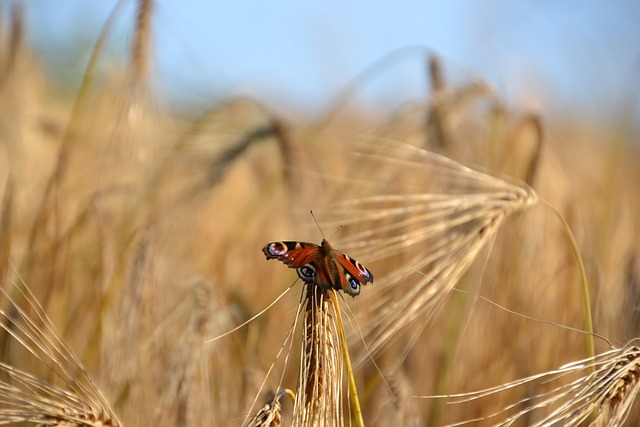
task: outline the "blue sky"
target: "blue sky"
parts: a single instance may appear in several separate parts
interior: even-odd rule
[[[441,56],[453,80],[459,82],[480,78],[495,88],[508,105],[544,108],[570,107],[591,115],[637,96],[640,71],[640,4],[632,1],[470,0],[377,2],[328,0],[301,2],[290,0],[224,2],[157,0],[153,18],[155,55],[154,72],[158,85],[171,96],[205,106],[226,98],[239,95],[255,97],[268,105],[319,111],[352,79],[386,54],[405,48],[387,67],[365,82],[355,102],[376,106],[398,105],[420,99],[427,91],[424,56],[429,49]],[[89,51],[116,0],[25,0],[24,4],[31,42],[45,58],[60,66],[61,49],[75,43],[75,48]],[[112,37],[113,52],[125,55],[132,28],[134,1],[129,1]]]

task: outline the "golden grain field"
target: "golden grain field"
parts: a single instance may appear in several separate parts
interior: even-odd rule
[[[103,41],[112,28],[106,23],[75,94],[59,92],[28,45],[19,7],[4,16],[0,45],[0,319],[0,424],[56,426],[185,426],[368,425],[372,426],[511,425],[517,426],[638,425],[640,416],[634,404],[640,385],[640,174],[637,138],[629,121],[593,123],[539,115],[505,106],[482,81],[450,82],[445,60],[425,56],[432,92],[423,100],[384,118],[336,104],[317,120],[281,118],[265,105],[251,99],[229,99],[196,115],[171,113],[152,83],[152,2],[140,0],[128,57],[103,68]],[[301,282],[294,269],[266,259],[261,250],[267,243],[288,240],[319,243],[323,238],[367,267],[376,278],[357,297]]]

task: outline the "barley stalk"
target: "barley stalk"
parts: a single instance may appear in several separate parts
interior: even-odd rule
[[[293,425],[300,426],[342,426],[343,422],[341,384],[342,386],[342,355],[340,351],[338,332],[335,317],[335,307],[331,304],[327,291],[316,286],[306,285],[305,290],[303,321],[303,333],[298,383],[293,415]]]
[[[20,306],[3,290],[2,295],[9,308],[0,310],[1,326],[11,338],[8,344],[17,350],[24,350],[52,376],[52,380],[46,380],[26,371],[4,362],[0,362],[0,370],[6,375],[0,382],[0,399],[3,403],[0,413],[0,424],[11,422],[32,422],[44,425],[105,426],[118,426],[122,425],[107,401],[86,372],[80,362],[56,331],[44,312],[26,286],[22,285],[14,288],[26,306]]]
[[[170,316],[156,328],[153,335],[144,349],[149,358],[153,358],[157,348],[169,348],[171,353],[168,363],[166,375],[158,375],[161,392],[154,409],[153,425],[159,425],[172,420],[173,426],[206,426],[223,424],[230,414],[237,414],[238,382],[232,373],[234,367],[229,355],[231,351],[222,347],[221,343],[211,344],[206,343],[207,338],[229,328],[224,321],[225,317],[212,315],[223,311],[212,284],[200,278],[194,278],[187,285],[188,295],[172,312]],[[217,385],[224,384],[223,388]]]
[[[24,33],[24,10],[20,3],[12,4],[11,13],[9,38],[7,41],[7,47],[4,57],[0,57],[0,95],[3,95],[10,76],[16,69],[17,60],[22,48]]]
[[[595,345],[593,335],[594,330],[591,309],[591,303],[588,282],[585,269],[577,243],[566,220],[557,209],[548,203],[545,203],[545,206],[549,207],[561,222],[570,244],[570,248],[580,272],[581,298],[583,310],[583,314],[585,323],[585,331],[588,332],[585,336],[585,352],[587,357],[595,357]]]
[[[528,424],[533,427],[539,427],[555,425],[572,426],[588,425],[593,426],[622,426],[627,418],[640,389],[640,354],[639,339],[634,339],[622,347],[603,352],[595,357],[569,363],[557,369],[518,380],[488,389],[476,392],[449,396],[451,404],[457,405],[490,397],[495,397],[499,393],[519,387],[537,387],[543,389],[538,393],[533,393],[527,398],[507,405],[500,411],[485,417],[451,424],[455,426],[477,423],[482,420],[495,420],[495,426],[508,426],[524,419],[537,420]]]
[[[342,353],[344,356],[344,363],[346,368],[349,386],[350,409],[353,413],[352,417],[356,426],[359,427],[364,427],[364,423],[354,376],[346,338],[345,336],[343,323],[338,301],[336,290],[332,289],[330,291],[331,302],[336,315],[337,326],[341,347]]]
[[[2,200],[2,205],[0,209],[0,281],[4,280],[9,270],[9,264],[12,242],[12,238],[11,227],[13,219],[14,201],[13,203],[14,193],[14,183],[10,176],[9,176],[5,185]]]
[[[134,91],[138,89],[144,92],[149,79],[149,61],[152,56],[150,44],[152,32],[151,31],[151,17],[153,9],[153,0],[139,0],[137,12],[134,39],[132,45],[132,51],[130,65],[130,72]]]
[[[76,141],[78,129],[87,109],[99,59],[106,39],[111,29],[120,5],[125,2],[120,1],[110,15],[94,47],[86,69],[68,122],[66,126],[61,145],[59,149],[53,171],[47,180],[38,206],[35,220],[29,234],[29,249],[33,251],[46,226],[52,221],[58,221],[56,205],[60,196],[53,197],[54,190],[58,188],[67,170],[71,148]],[[36,260],[37,254],[29,253],[24,259],[21,271],[27,271],[27,278]]]
[[[418,148],[382,141],[377,147],[379,151],[364,156],[377,166],[378,176],[372,178],[370,185],[375,191],[375,195],[367,195],[368,187],[366,182],[356,189],[360,195],[335,204],[332,209],[334,224],[343,224],[348,240],[340,245],[368,263],[379,259],[394,268],[382,272],[381,284],[373,297],[365,296],[366,301],[361,303],[374,321],[363,328],[369,354],[379,353],[415,319],[427,320],[433,316],[452,288],[471,264],[479,252],[493,237],[505,219],[512,213],[537,203],[537,196],[530,187],[513,185],[505,181],[462,166],[451,160]],[[392,178],[400,171],[410,177],[408,181],[399,181]],[[419,327],[410,340],[409,346],[423,328]],[[442,190],[428,192],[433,184]]]
[[[264,405],[247,425],[247,427],[276,427],[282,425],[283,420],[281,412],[281,404],[280,399],[285,395],[291,398],[292,401],[295,401],[295,393],[288,388],[277,393],[274,397],[272,401]]]

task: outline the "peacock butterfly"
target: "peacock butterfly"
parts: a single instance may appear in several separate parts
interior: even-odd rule
[[[290,241],[273,242],[266,245],[262,249],[267,259],[276,259],[284,263],[291,268],[295,268],[299,277],[306,283],[315,285],[325,289],[331,289],[342,290],[353,297],[357,296],[360,292],[360,287],[370,282],[373,283],[373,274],[356,260],[343,253],[333,249],[327,240],[323,239],[320,245],[306,242]]]

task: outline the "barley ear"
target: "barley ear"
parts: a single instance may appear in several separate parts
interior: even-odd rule
[[[277,393],[274,397],[272,401],[264,405],[251,421],[247,425],[247,427],[276,427],[282,425],[281,405],[280,400],[282,396],[286,395],[290,397],[292,401],[295,401],[296,395],[291,389],[284,389]]]
[[[293,425],[311,425],[342,426],[343,422],[341,389],[342,381],[342,368],[340,350],[337,342],[339,333],[336,326],[334,305],[330,303],[329,291],[313,285],[305,285],[303,321],[303,334],[301,348],[301,356],[296,398],[294,405],[293,420]]]

